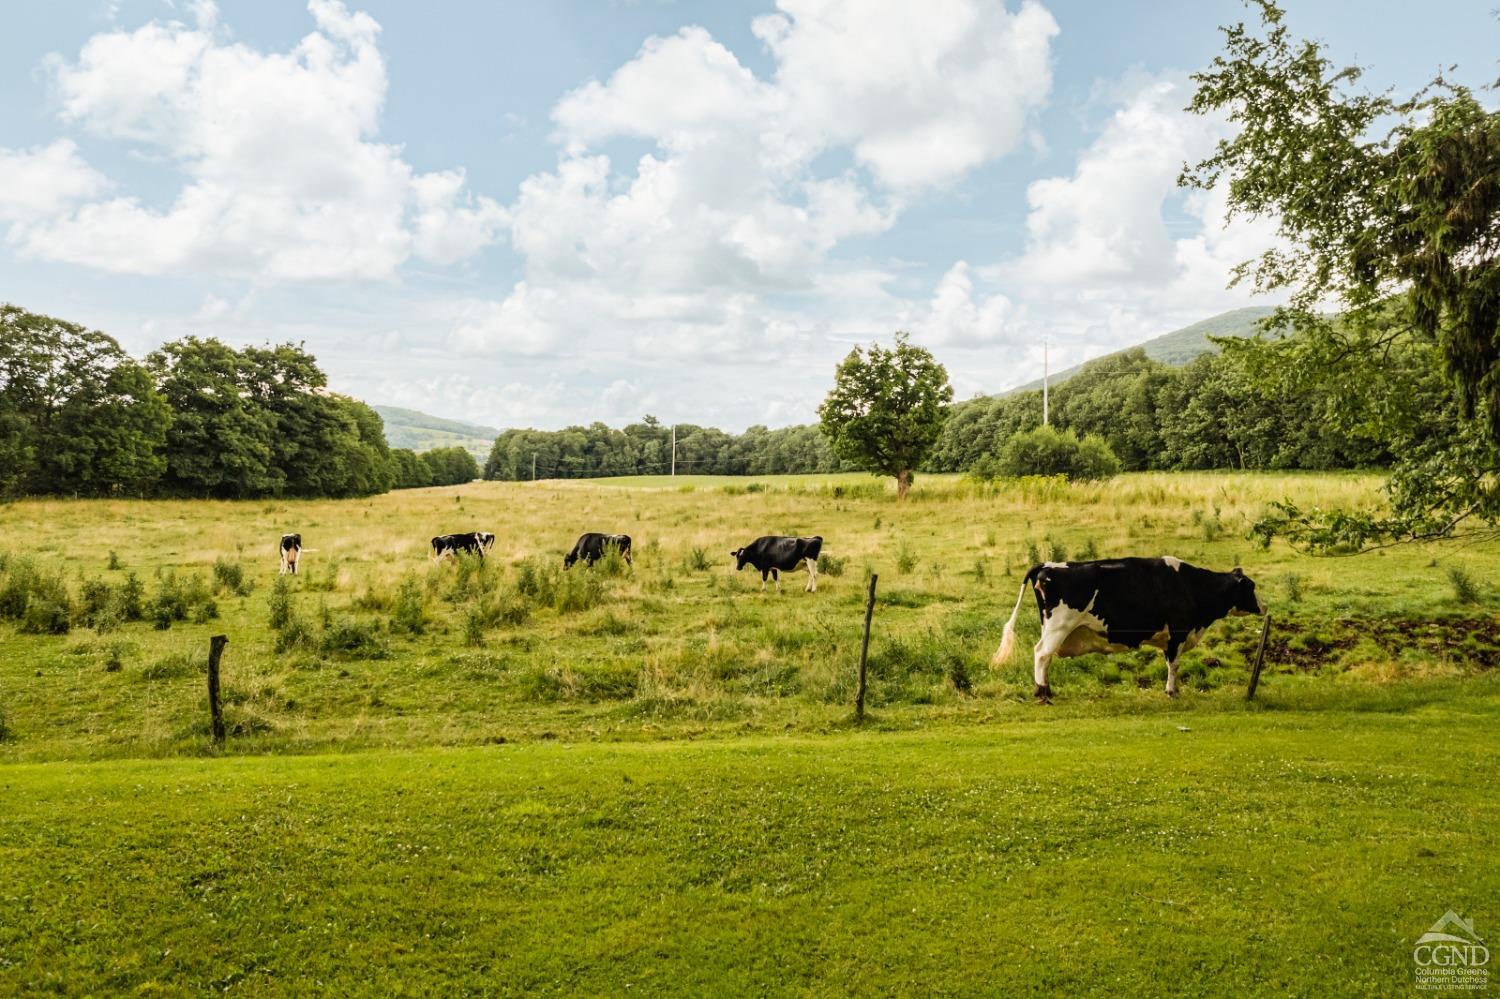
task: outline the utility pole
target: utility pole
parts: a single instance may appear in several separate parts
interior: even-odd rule
[[[676,452],[677,448],[676,435],[676,427],[674,423],[671,430],[671,476],[675,478]]]
[[[1043,345],[1044,349],[1043,406],[1043,425],[1049,425],[1049,367],[1048,342],[1044,339]]]
[[[535,451],[533,455],[532,472],[532,480],[535,481],[537,472],[537,455]]]

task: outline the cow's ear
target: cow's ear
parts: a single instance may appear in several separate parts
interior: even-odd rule
[[[1236,578],[1243,578],[1244,573],[1241,567],[1237,566],[1233,568],[1232,573]]]

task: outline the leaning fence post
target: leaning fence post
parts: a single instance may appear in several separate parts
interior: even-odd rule
[[[220,694],[220,662],[223,650],[228,641],[227,636],[218,635],[211,638],[208,666],[208,687],[209,703],[212,719],[212,730],[214,741],[221,744],[225,741],[225,731]]]
[[[878,575],[871,573],[864,622],[863,637],[859,661],[857,694],[856,699],[856,719],[862,721],[864,717],[864,708],[867,685],[867,658]]]
[[[1247,701],[1253,700],[1261,674],[1271,621],[1271,616],[1268,612],[1264,618],[1259,644],[1249,680],[1246,697]]]

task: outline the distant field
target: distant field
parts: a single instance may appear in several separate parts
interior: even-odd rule
[[[305,994],[768,993],[1383,994],[1409,987],[1411,941],[1450,907],[1488,922],[1500,885],[1496,870],[1500,631],[1494,588],[1500,545],[1408,547],[1354,559],[1316,559],[1246,541],[1245,528],[1269,500],[1290,496],[1305,506],[1378,501],[1378,478],[1362,475],[1135,474],[1090,487],[922,477],[906,503],[870,476],[692,477],[465,485],[338,502],[25,501],[0,506],[0,614],[28,610],[0,632],[0,993]],[[1038,559],[1166,552],[1215,569],[1243,565],[1276,614],[1266,681],[1254,706],[1242,699],[1256,621],[1223,622],[1185,662],[1181,699],[1165,699],[1160,655],[1092,656],[1053,666],[1054,707],[1032,705],[1028,656],[996,671],[987,666],[1025,568]],[[733,569],[727,552],[762,533],[823,534],[829,563],[814,595],[793,575],[778,595]],[[867,570],[879,573],[868,725],[856,731],[850,711]],[[633,534],[637,563],[560,572],[561,554],[588,528]],[[223,680],[231,735],[223,750],[209,742],[203,665],[210,634],[229,635]],[[487,563],[428,564],[430,536],[477,527],[500,536]],[[302,576],[277,580],[276,538],[300,530],[308,547]]]

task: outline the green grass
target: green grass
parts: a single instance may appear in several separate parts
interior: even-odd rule
[[[1245,539],[1265,503],[1288,496],[1305,507],[1379,502],[1376,476],[1208,474],[1123,476],[1107,484],[975,483],[923,476],[904,504],[883,481],[852,475],[467,485],[340,502],[25,501],[0,506],[0,678],[0,995],[141,993],[640,994],[1387,994],[1409,988],[1412,941],[1449,907],[1486,922],[1496,897],[1500,621],[1493,606],[1500,545],[1407,547],[1358,559],[1315,559]],[[1246,567],[1277,615],[1258,701],[1242,698],[1258,621],[1226,620],[1183,662],[1181,699],[1166,699],[1160,655],[1087,656],[1053,666],[1054,707],[1032,704],[1029,656],[995,670],[988,664],[1032,553],[1173,554],[1210,568]],[[762,533],[822,534],[831,566],[812,595],[794,575],[778,595],[733,568],[727,552]],[[561,572],[561,557],[583,529],[632,534],[636,563]],[[880,573],[866,724],[850,718],[868,572]],[[488,563],[428,564],[431,535],[476,527],[499,535]],[[231,637],[222,668],[229,742],[209,742],[203,660],[216,633]],[[277,579],[276,539],[287,529],[304,534],[303,575]],[[1022,615],[1023,650],[1037,633],[1031,608]]]
[[[1493,795],[1500,688],[1492,677],[1366,691],[1356,709],[1255,710],[1192,715],[1055,719],[889,733],[615,745],[549,743],[337,756],[11,765],[0,770],[0,992],[184,994],[231,989],[257,994],[769,994],[1391,994],[1410,988],[1412,941],[1449,907],[1483,917],[1500,893],[1500,804]]]
[[[884,481],[857,475],[476,485],[405,491],[367,500],[310,502],[26,501],[0,507],[0,539],[29,539],[0,572],[0,605],[9,580],[25,576],[52,595],[14,624],[0,620],[0,711],[11,735],[0,742],[0,761],[198,754],[208,746],[202,662],[210,634],[229,635],[223,675],[235,753],[483,743],[493,737],[649,739],[831,729],[848,717],[868,571],[882,576],[871,651],[871,703],[891,728],[991,715],[1027,717],[1032,680],[1025,650],[1037,632],[1034,611],[1022,614],[1022,655],[1000,670],[988,665],[1030,557],[1170,553],[1216,569],[1243,564],[1276,611],[1267,690],[1468,674],[1500,662],[1500,632],[1487,587],[1472,605],[1454,601],[1451,571],[1494,579],[1500,545],[1406,548],[1358,559],[1313,559],[1278,546],[1261,552],[1244,535],[1266,501],[1290,495],[1304,506],[1376,499],[1378,479],[1369,475],[1127,475],[1104,485],[978,484],[924,476],[902,504]],[[1165,664],[1152,652],[1059,662],[1051,676],[1061,706],[1098,715],[1159,709]],[[735,573],[728,551],[763,533],[820,534],[842,573],[822,575],[818,594],[803,594],[801,574],[763,595],[755,572]],[[1218,624],[1184,663],[1185,703],[1232,700],[1243,687],[1257,634],[1256,621],[1235,619]],[[635,568],[560,571],[561,557],[581,530],[621,531],[635,537]],[[428,537],[479,526],[499,535],[485,567],[429,564]],[[277,583],[275,540],[287,529],[304,535],[303,575]],[[73,600],[72,632],[54,636],[58,587]],[[138,580],[138,614],[117,608],[130,577]]]

